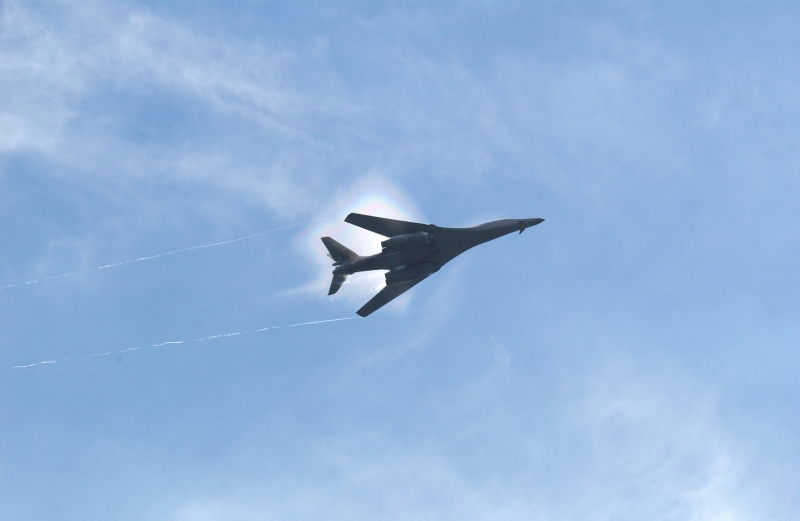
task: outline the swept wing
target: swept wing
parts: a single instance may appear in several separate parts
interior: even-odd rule
[[[367,316],[388,303],[423,280],[428,277],[418,279],[407,282],[389,285],[385,287],[361,308],[356,313],[363,318]]]
[[[429,232],[433,231],[436,227],[432,225],[397,220],[378,217],[355,213],[350,213],[345,219],[346,222],[384,236],[388,237],[424,231]]]

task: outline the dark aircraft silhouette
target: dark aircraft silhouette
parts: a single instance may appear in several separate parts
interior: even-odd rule
[[[366,317],[437,271],[445,264],[460,254],[473,247],[516,231],[521,234],[525,229],[543,222],[542,218],[508,219],[490,222],[469,228],[445,228],[434,225],[401,221],[354,213],[350,213],[344,221],[389,238],[383,241],[381,253],[364,257],[360,256],[329,237],[321,238],[334,262],[333,278],[328,295],[336,293],[350,274],[363,271],[388,270],[385,276],[386,286],[361,308],[356,313],[361,316]]]

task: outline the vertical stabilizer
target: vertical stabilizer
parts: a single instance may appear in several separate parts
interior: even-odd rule
[[[330,253],[330,255],[337,264],[340,264],[348,261],[352,261],[361,257],[356,253],[329,237],[322,237],[321,240]]]
[[[349,262],[354,261],[360,258],[356,253],[329,237],[322,237],[321,240],[329,252],[329,256],[335,261],[333,266],[340,266]],[[341,287],[348,277],[348,273],[336,273],[335,270],[329,291],[329,295],[335,294]]]

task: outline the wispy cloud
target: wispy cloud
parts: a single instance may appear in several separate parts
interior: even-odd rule
[[[528,164],[534,157],[540,165],[535,174],[546,182],[561,184],[575,174],[583,182],[597,179],[571,171],[553,172],[565,154],[578,158],[589,141],[616,143],[611,153],[638,154],[659,145],[663,135],[648,121],[658,102],[686,81],[685,64],[651,42],[624,38],[609,28],[588,27],[583,37],[612,50],[611,59],[586,56],[565,64],[512,53],[500,56],[492,68],[480,71],[467,59],[442,53],[427,54],[406,39],[408,27],[435,27],[442,22],[428,12],[413,18],[391,10],[354,30],[366,33],[389,31],[376,70],[365,77],[366,86],[343,83],[324,47],[318,51],[310,41],[303,47],[275,47],[256,39],[244,40],[228,35],[206,36],[187,24],[148,12],[100,3],[60,6],[56,14],[40,12],[23,4],[5,3],[3,10],[4,37],[0,42],[6,102],[0,102],[4,125],[0,147],[6,153],[33,150],[97,175],[110,169],[138,179],[154,175],[212,184],[241,194],[256,194],[278,211],[289,212],[292,205],[310,209],[303,201],[319,195],[332,171],[326,163],[355,165],[364,171],[377,167],[392,175],[417,177],[418,172],[464,180],[496,173],[497,158]],[[222,137],[228,150],[207,142],[193,146],[134,142],[125,137],[126,110],[110,110],[97,102],[131,104],[137,96],[178,96],[207,113],[208,122],[229,129],[231,120],[254,128],[271,153],[264,156],[247,147],[246,159],[241,144]],[[318,64],[326,80],[315,86],[291,80],[310,60]],[[358,67],[373,67],[369,53]],[[503,176],[532,175],[504,171]],[[650,132],[642,135],[642,123]]]
[[[257,39],[246,41],[231,35],[208,36],[186,22],[157,15],[143,8],[100,2],[50,4],[46,7],[6,1],[0,9],[0,79],[0,155],[21,163],[30,160],[47,166],[34,169],[54,195],[67,186],[69,204],[76,203],[71,191],[108,210],[80,230],[53,230],[49,248],[16,272],[7,271],[6,279],[41,279],[54,274],[84,270],[99,262],[98,257],[129,255],[134,240],[173,223],[178,228],[188,222],[225,229],[232,223],[240,234],[246,211],[268,218],[302,219],[318,208],[332,172],[330,146],[309,134],[316,116],[349,111],[341,103],[329,101],[324,87],[310,92],[292,84],[292,71],[299,59],[290,48],[275,49]],[[5,169],[0,182],[4,182],[11,171]]]
[[[96,2],[36,4],[5,1],[0,8],[0,151],[4,165],[0,205],[18,204],[21,225],[4,224],[4,240],[26,246],[5,248],[3,285],[100,269],[227,242],[291,222],[324,216],[325,222],[302,230],[292,248],[240,260],[256,268],[181,273],[185,280],[148,274],[115,294],[99,291],[83,301],[67,291],[58,305],[47,309],[35,291],[4,291],[6,340],[17,366],[9,395],[11,457],[4,503],[29,516],[52,517],[49,506],[32,501],[50,475],[70,486],[48,488],[86,517],[74,499],[131,489],[139,517],[190,519],[677,519],[727,521],[770,518],[770,495],[798,465],[778,448],[769,453],[778,477],[758,475],[750,444],[760,440],[721,421],[720,387],[698,381],[716,378],[687,352],[708,347],[708,357],[745,353],[736,371],[757,367],[763,382],[779,371],[790,382],[797,327],[770,338],[774,322],[747,322],[754,312],[708,306],[698,287],[716,284],[717,299],[761,285],[766,309],[793,324],[792,257],[794,234],[797,94],[792,52],[783,67],[761,71],[759,61],[784,51],[773,43],[744,62],[719,54],[735,42],[730,32],[713,45],[687,40],[687,25],[628,26],[630,16],[569,7],[565,11],[472,6],[466,15],[447,8],[302,8],[288,16],[301,25],[244,31],[199,22],[194,9]],[[464,278],[469,267],[462,258],[405,296],[415,300],[402,320],[366,319],[352,336],[328,334],[343,319],[262,322],[271,285],[301,286],[287,293],[325,299],[331,269],[318,238],[329,233],[360,253],[370,253],[378,237],[351,240],[341,219],[365,194],[382,195],[381,201],[412,221],[438,211],[457,221],[493,212],[506,218],[506,201],[538,199],[560,215],[544,239],[550,251],[504,289],[513,305],[500,311],[466,305],[468,289],[486,280]],[[171,373],[147,394],[141,378],[152,375],[147,364],[108,384],[113,393],[85,392],[95,381],[58,380],[58,386],[25,387],[69,359],[17,346],[97,345],[109,330],[119,344],[84,349],[95,362],[162,349],[178,350],[269,337],[272,329],[303,346],[325,347],[309,356],[264,357],[262,365],[202,377],[209,401],[199,399],[189,371]],[[613,348],[605,363],[584,362],[583,344],[614,333],[600,309],[606,306],[624,316],[619,329],[661,331],[648,317],[675,314],[669,328],[695,327],[673,337],[673,346],[690,368],[663,369],[637,341]],[[739,227],[740,207],[771,206],[772,222]],[[588,219],[583,210],[626,213],[606,236]],[[215,322],[201,337],[176,335],[174,327],[202,319]],[[118,455],[97,457],[90,443],[118,436]],[[541,339],[564,352],[531,357],[521,351]],[[29,178],[39,207],[29,208],[13,176]],[[364,302],[352,284],[341,291],[350,312]],[[65,219],[42,193],[81,209]],[[771,239],[748,249],[738,241],[773,229]],[[674,232],[676,211],[689,211],[697,222]],[[777,491],[793,513],[796,485]],[[123,436],[115,411],[136,416]],[[207,361],[213,370],[231,361],[219,352]],[[740,263],[747,256],[773,258],[772,265]],[[370,294],[382,280],[379,274],[361,289]],[[27,236],[33,213],[44,225]],[[282,299],[269,312],[293,313]],[[753,274],[767,272],[778,282],[767,284]],[[135,243],[158,233],[158,246]],[[528,282],[547,279],[532,297]],[[305,269],[312,283],[290,278]],[[112,401],[128,393],[128,407]]]
[[[678,372],[646,370],[617,357],[609,357],[605,366],[593,371],[586,383],[584,399],[572,411],[573,426],[583,433],[589,450],[585,455],[586,474],[576,484],[582,499],[574,504],[583,517],[593,513],[603,518],[700,519],[729,520],[761,519],[769,510],[761,501],[759,489],[753,488],[750,456],[746,448],[733,438],[719,416],[716,402],[711,391],[690,382]]]
[[[271,478],[248,476],[234,493],[221,490],[213,497],[185,497],[174,510],[175,519],[238,513],[245,520],[272,516],[315,519],[325,515],[338,519],[404,519],[415,518],[458,519],[653,519],[659,521],[679,519],[725,521],[768,519],[771,507],[753,479],[748,450],[733,438],[718,417],[712,397],[669,380],[670,375],[610,367],[589,369],[589,381],[575,399],[560,403],[560,416],[569,422],[567,435],[548,416],[526,420],[532,405],[518,395],[515,354],[496,342],[491,347],[496,360],[468,382],[414,402],[430,424],[419,432],[398,426],[387,427],[407,434],[395,437],[363,420],[320,437],[309,434],[299,439],[301,458]],[[532,453],[524,449],[537,444],[548,454]]]

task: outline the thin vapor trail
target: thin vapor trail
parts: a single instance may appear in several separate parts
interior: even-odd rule
[[[87,269],[80,272],[74,272],[33,280],[26,282],[7,285],[0,288],[2,290],[43,282],[50,280],[72,276],[78,273],[82,273],[95,271],[158,258],[179,253],[193,250],[209,248],[233,243],[282,230],[299,226],[319,221],[326,218],[320,218],[269,230],[230,240],[208,244],[183,248],[167,252],[105,265]]]
[[[289,325],[284,327],[294,327],[310,325],[323,323],[334,322],[338,321],[349,320],[357,318],[358,317],[344,317],[346,318],[341,318],[325,320],[308,322]]]
[[[28,368],[40,365],[57,363],[57,361],[44,361],[40,362],[26,365],[22,365],[13,367],[12,369],[15,369]]]
[[[146,346],[134,347],[112,351],[71,358],[65,358],[59,361],[64,362],[91,358],[110,355],[115,352],[120,354],[143,349],[161,347],[169,345],[179,345],[187,342],[181,340],[163,342]],[[255,330],[253,333],[261,332],[273,329],[289,328],[335,322],[355,319],[360,317],[346,317],[340,318],[306,322],[281,326],[271,326]],[[192,342],[203,341],[249,334],[249,331],[243,331],[224,334],[219,334],[201,338],[196,338],[189,341]],[[31,364],[14,366],[10,369],[20,369],[29,368],[42,365],[59,363],[55,360],[48,360]]]

